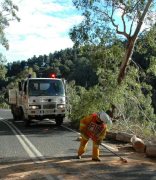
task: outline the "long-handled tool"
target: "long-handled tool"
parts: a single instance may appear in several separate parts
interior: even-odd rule
[[[107,148],[103,143],[99,144],[108,150],[115,155],[119,157],[122,162],[127,163],[128,162],[127,159],[124,158],[120,156],[114,152],[112,151],[108,148]]]

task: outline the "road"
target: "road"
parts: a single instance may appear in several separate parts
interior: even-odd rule
[[[75,143],[76,138],[78,137],[78,133],[67,129],[65,126],[61,127],[56,127],[55,123],[51,122],[42,122],[39,124],[34,123],[31,127],[27,128],[24,127],[24,125],[23,121],[18,121],[14,122],[12,121],[12,117],[10,111],[6,110],[7,111],[0,111],[1,116],[0,129],[0,144],[4,144],[0,150],[0,155],[7,158],[0,159],[6,162],[8,158],[12,158],[9,160],[26,159],[30,158],[40,157],[44,156],[44,158],[59,157],[70,156],[74,156],[76,152],[77,147],[77,143]]]
[[[130,180],[133,179],[141,179],[156,180],[156,161],[145,159],[143,154],[139,155],[133,152],[125,152],[122,154],[128,158],[128,164],[124,164],[119,161],[119,159],[103,149],[101,149],[101,156],[102,162],[99,163],[91,161],[91,141],[88,145],[87,151],[84,158],[80,160],[75,159],[77,149],[79,145],[79,141],[77,139],[79,135],[76,131],[69,128],[69,123],[65,122],[61,127],[57,127],[54,122],[50,121],[45,121],[41,123],[36,123],[32,124],[30,128],[25,128],[22,121],[12,122],[12,116],[9,110],[0,110],[0,179],[8,179],[12,180],[23,179],[27,180],[34,179],[81,179],[117,179],[117,180],[126,179]],[[133,157],[131,154],[133,153]]]

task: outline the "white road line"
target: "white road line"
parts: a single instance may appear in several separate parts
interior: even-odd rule
[[[3,109],[3,111],[10,111],[11,113],[11,110],[9,109]]]
[[[3,120],[0,120],[7,125],[12,131],[15,135],[23,147],[24,149],[28,154],[30,158],[35,158],[36,157],[34,153],[33,153],[27,145],[23,140],[21,137],[21,135],[18,135],[16,132],[9,123]]]
[[[34,144],[30,143],[30,147],[33,147],[34,151],[36,152],[36,154],[38,157],[39,158],[42,160],[45,160],[45,158],[43,157],[44,156],[39,153],[41,152],[37,152],[35,151],[39,151],[34,147],[33,146],[33,145]],[[65,126],[66,125],[61,125],[62,127],[68,130],[78,134],[79,136],[82,134],[70,128]],[[118,149],[111,146],[105,144],[106,147],[112,150],[117,151],[118,151]],[[17,131],[20,135],[20,131],[14,126],[17,130]],[[52,120],[48,120],[50,121],[54,123],[56,122]],[[27,142],[28,139],[26,137],[26,142]],[[28,145],[29,143],[30,141],[28,141]],[[24,136],[25,139],[25,136],[23,135],[21,136]]]
[[[80,136],[82,134],[74,130],[63,125],[60,125],[63,127],[69,130],[70,131],[71,131],[78,134]],[[106,147],[113,151],[118,151],[118,149],[110,146],[103,143]]]
[[[80,134],[80,133],[74,130],[63,125],[60,125],[63,127],[69,130],[70,131],[71,131],[78,134],[79,136]]]
[[[36,148],[28,139],[29,138],[25,138],[27,137],[23,134],[22,134],[20,130],[18,129],[17,128],[13,123],[9,122],[7,123],[10,124],[16,131],[16,132],[20,134],[20,138],[21,136],[25,142],[25,144],[26,142],[29,147],[29,150],[31,148],[34,153],[35,155],[36,153],[36,157],[42,160],[46,160],[45,159],[43,156]]]
[[[0,120],[4,123],[10,128],[17,138],[26,152],[27,152],[29,156],[35,164],[36,163],[37,163],[41,161],[46,160],[44,157],[36,148],[26,137],[26,136],[22,134],[20,130],[16,128],[16,126],[12,123],[7,121],[0,117]],[[54,180],[55,178],[48,174],[45,174],[44,177],[48,180]],[[19,135],[17,134],[18,132],[19,134]]]

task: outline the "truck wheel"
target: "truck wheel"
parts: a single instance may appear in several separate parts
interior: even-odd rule
[[[24,118],[24,115],[23,110],[20,106],[19,111],[19,115],[18,116],[20,117],[17,117],[21,120],[25,119]]]
[[[17,117],[14,113],[13,116],[13,121],[17,121],[18,119],[18,115]]]
[[[63,122],[64,117],[56,117],[55,120],[57,126],[61,126]]]
[[[15,108],[17,107],[12,105],[11,107],[11,111],[13,116],[13,121],[17,121],[18,119],[18,114],[17,116],[18,112],[17,114],[18,110],[19,109]]]
[[[30,119],[24,119],[25,128],[26,127],[30,127],[31,122]]]

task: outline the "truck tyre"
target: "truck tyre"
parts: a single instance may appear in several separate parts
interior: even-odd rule
[[[21,118],[24,122],[24,126],[26,127],[30,127],[30,124],[31,122],[29,118],[27,120],[24,115],[23,109],[21,109]]]
[[[11,107],[11,111],[13,116],[13,121],[17,121],[18,119],[18,114],[17,116],[18,112],[17,114],[18,110],[17,112],[18,108],[17,110],[16,106],[12,105]]]
[[[24,115],[22,107],[19,108],[19,113],[18,118],[21,120],[23,120]]]
[[[63,122],[64,118],[64,117],[59,116],[55,118],[55,121],[57,126],[61,126]]]
[[[25,128],[26,127],[30,127],[31,122],[30,119],[24,119]]]
[[[13,121],[17,121],[18,120],[18,116],[16,116],[13,112]]]

